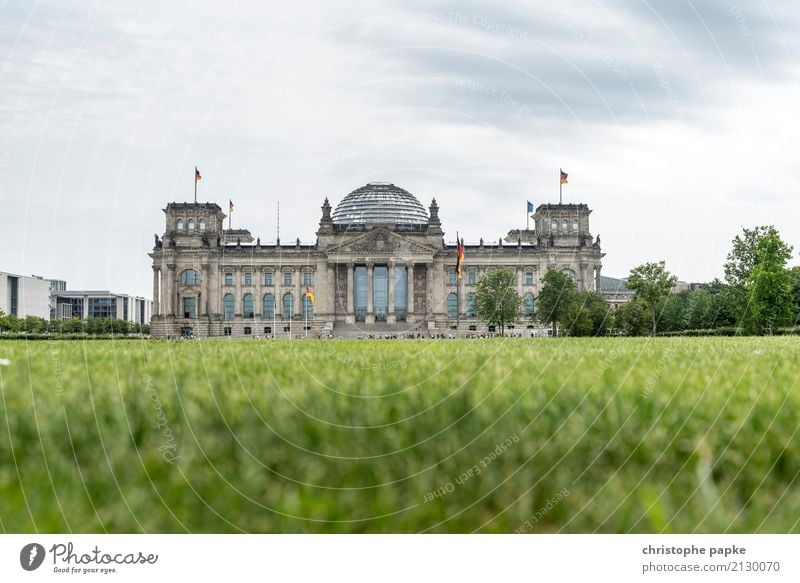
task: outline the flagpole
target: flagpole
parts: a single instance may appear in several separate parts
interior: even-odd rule
[[[562,200],[563,182],[561,178],[562,172],[561,168],[559,171],[559,204],[563,204]]]
[[[194,191],[194,202],[196,205],[197,201],[197,167],[195,168]]]

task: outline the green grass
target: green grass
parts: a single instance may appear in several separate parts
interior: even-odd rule
[[[274,341],[0,342],[0,357],[12,360],[0,369],[0,526],[4,532],[515,532],[800,532],[800,396],[796,385],[800,369],[800,338],[775,338],[565,339],[461,341]]]

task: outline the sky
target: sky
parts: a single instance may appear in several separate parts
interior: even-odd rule
[[[0,271],[65,279],[71,289],[106,289],[149,297],[153,286],[149,256],[154,233],[163,234],[165,204],[192,200],[195,164],[201,171],[198,200],[237,205],[232,223],[266,242],[275,240],[279,201],[281,240],[314,241],[325,196],[334,205],[352,190],[370,181],[391,181],[416,195],[426,208],[436,197],[447,241],[460,230],[467,242],[492,241],[526,224],[526,203],[558,202],[558,168],[570,173],[563,202],[584,202],[592,209],[591,230],[602,237],[605,275],[624,276],[639,263],[662,260],[683,281],[707,281],[719,276],[732,238],[745,227],[772,223],[796,250],[792,263],[797,265],[800,242],[799,162],[800,104],[800,3],[796,0],[597,0],[521,1],[438,0],[157,2],[0,0]]]

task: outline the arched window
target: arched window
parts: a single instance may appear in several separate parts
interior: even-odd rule
[[[291,318],[294,313],[294,299],[291,293],[286,293],[283,297],[283,316],[286,318]]]
[[[205,219],[199,219],[198,224],[198,229],[201,231],[205,231],[206,229],[206,223]]]
[[[477,308],[476,293],[469,293],[467,296],[467,317],[477,317]]]
[[[309,319],[313,319],[314,315],[314,306],[309,297],[304,294],[303,297],[303,302],[302,306],[303,310],[303,317]]]
[[[562,220],[562,229],[565,233],[567,231],[568,227],[568,223],[566,219]]]
[[[574,271],[572,269],[568,268],[564,268],[561,272],[567,275],[572,279],[573,283],[576,283],[576,275]]]
[[[189,219],[187,222],[187,228],[189,231],[193,231],[195,227],[195,223],[193,219]]]
[[[253,298],[252,294],[248,293],[243,296],[243,316],[246,318],[254,318],[254,305]]]
[[[234,296],[229,293],[224,295],[224,319],[232,319],[234,316],[234,307],[235,305]]]
[[[552,231],[556,231],[558,227],[558,221],[554,219],[551,222],[551,229]]]
[[[274,297],[271,293],[266,293],[263,298],[263,318],[273,318],[274,316],[275,302]]]
[[[180,274],[180,285],[196,285],[200,283],[200,276],[198,272],[192,269],[187,269]]]
[[[576,232],[578,231],[578,222],[577,220],[573,220],[572,225],[572,230]]]
[[[184,223],[182,219],[178,219],[176,223],[176,229],[179,230],[183,230],[184,226]]]
[[[523,297],[523,315],[527,317],[533,316],[534,312],[534,297],[532,293],[526,293]]]
[[[457,318],[458,308],[457,295],[454,293],[450,293],[447,297],[447,312],[448,318]]]

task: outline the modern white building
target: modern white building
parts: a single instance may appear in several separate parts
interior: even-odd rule
[[[113,318],[139,324],[148,324],[152,315],[152,301],[142,297],[126,295],[105,290],[64,290],[52,292],[54,311],[53,319],[61,320],[75,318],[83,319],[106,318]]]
[[[39,276],[25,276],[3,272],[0,272],[0,308],[4,313],[22,318],[33,316],[50,319],[50,281]]]

